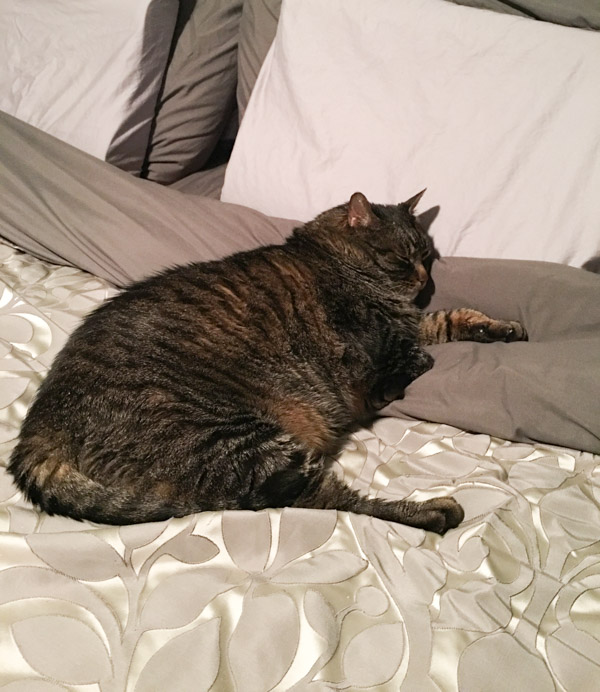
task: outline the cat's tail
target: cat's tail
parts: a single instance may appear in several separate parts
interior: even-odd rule
[[[125,481],[121,487],[106,487],[83,474],[68,461],[55,454],[36,461],[35,455],[22,455],[18,446],[12,456],[7,470],[14,476],[16,484],[28,499],[50,515],[59,514],[79,520],[86,520],[103,524],[114,524],[119,525],[164,520],[174,516],[181,516],[191,512],[181,502],[159,492],[144,493],[139,487],[128,485]]]

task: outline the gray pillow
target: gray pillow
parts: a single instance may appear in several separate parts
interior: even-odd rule
[[[172,184],[171,188],[187,193],[215,199],[219,199],[223,185],[226,167],[226,163],[221,165],[194,173]]]
[[[34,255],[53,262],[77,266],[120,286],[169,265],[216,258],[265,243],[278,243],[292,229],[294,222],[272,220],[253,210],[184,192],[132,176],[0,111],[0,189],[3,193],[0,208],[0,236]]]
[[[482,344],[465,342],[431,346],[430,350],[435,359],[434,368],[407,387],[404,399],[395,402],[381,412],[386,415],[405,414],[416,418],[446,423],[471,431],[485,433],[516,441],[539,441],[600,454],[600,276],[580,269],[552,263],[464,258],[447,258],[435,263],[432,273],[436,290],[427,310],[472,307],[497,318],[521,321],[528,329],[529,342]]]
[[[538,0],[449,0],[458,4],[479,8],[492,10],[504,13],[520,15],[567,26],[597,30],[600,29],[600,4],[595,0]]]
[[[238,69],[237,102],[239,117],[241,121],[260,70],[272,42],[275,36],[280,13],[282,0],[245,0],[240,27],[238,54]]]
[[[242,0],[181,0],[171,56],[158,106],[142,176],[161,183],[171,183],[201,169],[210,157],[235,107],[235,95],[237,76],[237,46],[242,8]]]

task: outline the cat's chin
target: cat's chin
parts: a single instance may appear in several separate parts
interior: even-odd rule
[[[416,299],[422,291],[424,287],[419,285],[412,288],[409,288],[404,291],[404,293],[408,299],[412,301],[416,300]]]

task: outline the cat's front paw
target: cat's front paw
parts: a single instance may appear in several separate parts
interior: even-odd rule
[[[434,359],[428,351],[417,345],[411,345],[406,354],[406,371],[411,381],[422,375],[431,369],[434,364]]]
[[[528,337],[526,330],[521,322],[495,319],[475,310],[464,308],[450,311],[452,329],[451,340],[455,341],[464,340],[476,341],[480,343],[526,341]]]
[[[498,341],[510,342],[519,341],[527,341],[528,337],[527,332],[520,322],[512,321],[495,320],[488,318],[486,322],[474,326],[474,333],[471,340],[487,343]]]
[[[528,336],[527,332],[525,328],[520,322],[516,321],[511,321],[506,324],[510,325],[504,340],[507,342],[518,341],[528,341]]]
[[[379,410],[397,399],[403,398],[405,390],[410,383],[433,367],[434,359],[427,351],[417,345],[407,342],[398,362],[401,369],[397,372],[390,371],[384,374],[379,380],[375,381],[369,394],[369,406],[375,410]]]

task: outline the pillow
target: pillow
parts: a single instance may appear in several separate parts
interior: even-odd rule
[[[226,166],[226,163],[221,165],[196,172],[172,184],[170,187],[185,193],[207,197],[217,200],[219,199],[222,188]]]
[[[245,0],[241,21],[238,54],[238,73],[237,102],[240,120],[244,114],[261,67],[275,36],[282,0]],[[572,0],[566,4],[563,0],[511,0],[507,2],[500,0],[449,0],[457,4],[492,10],[497,12],[531,17],[564,25],[595,29],[600,29],[600,6],[596,0]]]
[[[281,0],[245,0],[240,27],[238,54],[238,68],[237,103],[240,122],[243,117],[262,65],[275,36],[281,8]]]
[[[398,202],[427,186],[426,200],[440,210],[430,230],[442,255],[548,260],[579,266],[600,252],[600,156],[600,92],[596,70],[600,60],[600,36],[595,33],[456,5],[438,0],[373,0],[367,6],[360,0],[288,0],[283,4],[278,31],[246,111],[226,175],[221,199],[250,206],[267,214],[307,220],[323,209],[346,200],[358,189],[377,202]]]
[[[3,0],[0,16],[0,109],[17,117],[93,155],[134,174],[140,173],[148,145],[150,129],[166,64],[178,7],[177,0],[7,0]]]
[[[219,258],[237,251],[247,250],[262,244],[280,243],[296,222],[271,219],[253,210],[192,194],[186,194],[170,187],[134,177],[0,111],[0,189],[3,193],[0,208],[0,236],[34,255],[53,262],[77,266],[120,286],[171,265]]]
[[[237,45],[243,0],[182,0],[175,30],[174,45],[158,106],[143,176],[160,183],[171,183],[199,170],[205,165],[222,133],[234,108],[237,74]]]
[[[406,390],[404,399],[396,401],[382,411],[383,415],[409,415],[415,418],[447,423],[471,431],[489,434],[515,441],[539,441],[600,454],[600,276],[582,270],[553,263],[463,258],[456,257],[434,262],[432,276],[436,289],[427,311],[469,306],[498,318],[521,321],[528,330],[529,342],[480,344],[465,341],[428,347],[435,359],[434,368],[417,379]]]
[[[454,3],[464,5],[524,16],[563,25],[597,30],[600,29],[600,6],[596,0],[539,0],[448,0]]]

